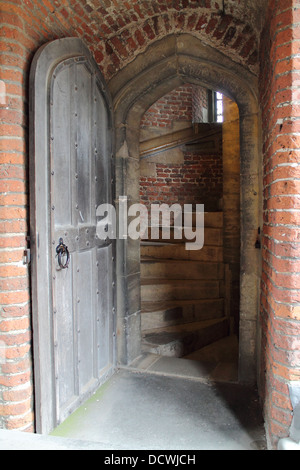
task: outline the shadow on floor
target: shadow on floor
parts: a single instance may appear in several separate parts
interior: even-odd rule
[[[235,345],[233,341],[231,352],[228,348],[226,354],[221,352],[225,345],[224,341],[219,347],[219,353],[207,350],[195,353],[193,358],[173,358],[157,356],[150,354],[139,357],[130,367],[121,369],[82,406],[54,431],[52,435],[94,442],[98,442],[110,449],[155,450],[266,450],[264,426],[257,394],[253,388],[238,384],[234,356]]]

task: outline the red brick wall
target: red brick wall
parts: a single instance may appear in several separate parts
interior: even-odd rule
[[[145,113],[141,122],[141,128],[153,127],[172,128],[172,123],[175,121],[184,121],[192,123],[193,119],[193,85],[185,85],[164,96],[151,106],[146,113]]]
[[[210,0],[158,0],[147,2],[105,0],[101,3],[95,0],[71,0],[14,0],[1,2],[1,13],[12,16],[8,21],[4,20],[4,24],[11,25],[15,23],[17,29],[14,33],[16,40],[25,43],[28,51],[35,47],[33,43],[40,44],[48,40],[68,36],[78,36],[84,39],[91,49],[105,76],[109,78],[115,74],[137,54],[139,50],[144,50],[150,43],[169,34],[190,32],[204,39],[206,43],[215,47],[226,46],[226,53],[242,64],[256,73],[258,72],[258,65],[257,36],[251,26],[235,17],[235,8],[234,4],[226,8],[226,15],[220,15],[221,2],[214,2]]]
[[[180,87],[163,97],[151,106],[145,114],[141,122],[141,128],[154,127],[171,128],[174,121],[184,121],[192,123],[202,123],[204,114],[203,109],[207,110],[207,89],[200,87],[187,84],[181,87]]]
[[[171,204],[175,203],[186,204],[205,204],[205,211],[219,211],[219,203],[223,193],[222,176],[223,172],[222,163],[222,156],[221,152],[208,154],[196,152],[188,152],[183,145],[182,149],[184,162],[180,163],[155,163],[155,175],[141,177],[140,184],[140,192],[141,202],[148,207],[152,203],[162,203]],[[207,104],[205,100],[206,90],[192,85],[185,85],[157,100],[145,114],[141,122],[141,128],[151,130],[158,128],[166,128],[171,130],[176,122],[185,121],[191,125],[195,118],[202,115],[202,107]],[[159,160],[159,154],[155,160]]]
[[[222,154],[200,155],[194,153],[186,152],[184,155],[184,160],[183,164],[156,164],[156,175],[149,177],[141,177],[140,192],[141,202],[148,207],[152,203],[161,203],[171,204],[175,203],[184,204],[205,204],[205,211],[215,211],[219,210],[219,201],[222,196]]]
[[[300,249],[300,205],[299,201],[300,187],[300,168],[299,163],[300,153],[299,120],[300,116],[299,97],[299,58],[293,56],[299,49],[300,43],[298,34],[300,15],[300,2],[289,0],[282,1],[272,0],[269,9],[269,17],[262,36],[260,88],[261,96],[264,163],[264,209],[263,213],[264,221],[262,244],[263,265],[261,315],[262,333],[262,389],[265,399],[264,408],[269,438],[272,445],[276,446],[279,438],[288,436],[292,416],[288,385],[289,381],[300,381],[300,279],[299,275]]]
[[[0,106],[0,427],[11,429],[15,428],[32,430],[33,416],[31,345],[29,274],[27,267],[23,263],[23,259],[28,227],[27,196],[28,189],[27,178],[26,156],[27,146],[26,137],[27,127],[26,88],[24,87],[27,77],[29,62],[32,56],[31,50],[35,49],[36,43],[26,32],[32,24],[32,18],[21,9],[16,13],[17,7],[14,2],[7,5],[1,4],[1,65],[0,78],[3,84],[3,96]]]

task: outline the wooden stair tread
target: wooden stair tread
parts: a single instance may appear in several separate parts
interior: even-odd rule
[[[166,285],[172,285],[176,286],[177,285],[179,286],[183,284],[189,284],[200,285],[204,283],[206,283],[209,285],[215,283],[219,283],[219,279],[168,279],[146,278],[145,278],[141,280],[141,284],[142,286],[153,285],[153,286],[158,285],[158,286],[163,284]]]
[[[192,241],[186,238],[187,232],[181,227],[171,226],[169,231],[166,232],[166,238],[163,238],[163,228],[158,226],[158,238],[152,238],[152,232],[154,234],[151,227],[148,228],[147,236],[142,236],[141,240],[141,244],[144,245],[151,243],[156,244],[156,243],[177,244],[181,244]],[[223,229],[220,227],[204,227],[204,244],[211,246],[223,246]],[[192,229],[196,237],[195,227]],[[176,234],[175,229],[180,229]]]
[[[146,264],[157,263],[175,264],[177,263],[188,264],[192,264],[199,265],[197,264],[203,265],[218,264],[222,264],[221,262],[215,261],[217,262],[207,261],[197,260],[193,259],[187,260],[176,259],[154,258],[144,258],[146,259],[141,258],[141,261],[145,262]]]
[[[185,240],[183,231],[183,239],[174,239],[174,227],[170,231],[170,239],[162,239],[161,226],[159,230],[160,238],[155,240],[150,238],[141,240],[140,252],[141,258],[141,309],[142,347],[143,351],[166,356],[180,357],[202,348],[228,335],[229,331],[229,324],[224,296],[226,287],[226,272],[223,257],[223,212],[204,213],[204,246],[200,249],[187,249],[186,242],[192,243],[196,240]],[[193,228],[197,215],[193,214],[191,226]],[[151,227],[148,232],[151,236]]]
[[[223,317],[225,313],[225,304],[223,298],[216,298],[212,299],[203,299],[197,300],[193,299],[162,301],[149,301],[147,302],[143,301],[141,307],[141,321],[142,331],[156,328],[207,320],[217,319]]]
[[[217,324],[228,320],[224,317],[219,319],[207,320],[172,326],[160,328],[155,328],[151,330],[147,330],[143,333],[143,337],[146,338],[154,337],[162,335],[169,334],[172,336],[177,334],[180,335],[192,332],[196,332],[204,329],[210,326]]]
[[[203,321],[186,325],[179,325],[171,327],[144,332],[142,340],[142,349],[145,351],[167,356],[172,357],[182,357],[206,346],[228,335],[229,329],[228,320],[224,317],[218,320]]]
[[[159,283],[162,279],[179,280],[213,280],[224,279],[224,264],[216,262],[212,263],[190,260],[158,260],[153,259],[142,262],[141,266],[141,278],[142,282],[147,279],[156,278]]]
[[[187,299],[168,301],[142,301],[141,308],[142,313],[157,312],[168,309],[179,307],[191,306],[196,305],[205,305],[210,303],[212,304],[218,301],[224,301],[223,297],[218,299]]]
[[[165,259],[188,260],[212,262],[223,262],[223,246],[210,246],[204,245],[202,249],[196,250],[187,250],[184,243],[148,243],[145,245],[141,243],[141,262],[145,261],[148,259]]]
[[[174,280],[162,279],[158,281],[153,279],[151,280],[143,280],[141,283],[141,291],[142,299],[147,301],[155,299],[158,300],[169,300],[194,299],[219,298],[221,295],[223,284],[222,280]]]

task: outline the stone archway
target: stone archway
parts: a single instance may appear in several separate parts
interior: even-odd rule
[[[261,224],[261,163],[259,124],[260,120],[257,97],[257,78],[248,71],[218,51],[204,44],[197,38],[186,34],[169,36],[152,45],[112,79],[109,85],[113,98],[116,121],[116,201],[120,195],[127,195],[129,204],[139,202],[139,143],[140,121],[144,113],[157,99],[179,86],[189,82],[220,91],[238,104],[240,116],[241,198],[240,311],[239,381],[244,382],[256,382],[257,345],[259,333],[257,324],[259,301],[260,263],[260,251],[255,248],[258,228]],[[140,274],[139,241],[129,240],[117,240],[117,307],[118,359],[121,364],[129,364],[140,352]]]

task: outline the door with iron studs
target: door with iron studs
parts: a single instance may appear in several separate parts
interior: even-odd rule
[[[48,317],[49,331],[46,339],[49,343],[48,359],[44,363],[40,356],[38,360],[40,389],[39,400],[42,412],[48,407],[46,414],[51,415],[52,422],[43,427],[48,431],[63,421],[112,374],[114,362],[114,246],[111,240],[100,240],[97,236],[97,207],[104,203],[112,203],[112,186],[113,158],[112,141],[113,135],[111,107],[103,79],[89,55],[73,55],[70,47],[72,40],[66,45],[70,56],[56,60],[47,81],[47,113],[48,137],[46,169],[46,177],[48,211],[44,214],[48,240],[48,251],[47,255],[49,272]],[[47,396],[43,389],[44,368],[48,360],[51,377],[49,383],[52,389],[50,394],[51,404],[46,405]],[[40,344],[46,332],[40,332],[35,340],[35,350],[39,351],[44,347]],[[36,310],[35,324],[39,324],[44,313]],[[35,208],[40,215],[39,201],[36,195]],[[54,44],[49,48],[54,58]],[[37,245],[35,255],[39,259],[39,249]],[[36,226],[36,239],[41,237]],[[40,184],[36,173],[35,185]],[[37,266],[34,275],[39,275]],[[37,286],[37,296],[41,290]],[[39,420],[43,424],[43,415]]]

